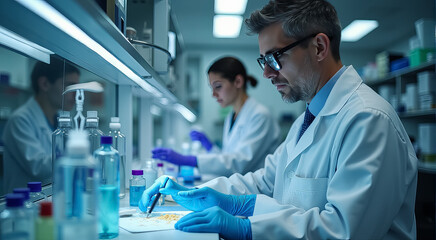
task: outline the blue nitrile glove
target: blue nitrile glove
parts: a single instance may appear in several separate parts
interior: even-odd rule
[[[141,211],[146,212],[149,205],[151,205],[155,197],[155,196],[164,185],[165,182],[168,177],[166,176],[160,176],[154,183],[154,184],[144,191],[142,195],[140,202],[139,200],[138,206]],[[179,191],[187,191],[192,190],[192,189],[184,187],[174,182],[173,180],[169,179],[165,186],[165,189],[170,189],[176,194],[176,196]]]
[[[200,232],[219,233],[220,237],[227,239],[252,239],[251,223],[250,223],[249,219],[242,219],[231,215],[217,206],[215,206],[204,210],[200,212],[193,212],[183,217],[176,223],[174,227],[179,230],[187,232]]]
[[[230,214],[234,215],[245,216],[252,216],[256,199],[256,195],[229,195],[221,193],[208,187],[197,189],[190,189],[186,191],[179,191],[166,187],[165,189],[161,189],[160,192],[163,194],[172,195],[174,200],[181,205],[186,208],[195,211],[199,211],[215,206],[219,207]]]
[[[198,131],[192,130],[190,133],[191,140],[194,141],[199,141],[202,145],[208,152],[212,149],[213,145],[204,133]]]
[[[152,150],[152,158],[157,159],[163,160],[177,165],[184,165],[188,166],[197,167],[197,158],[194,156],[188,155],[184,155],[180,154],[173,150],[169,148],[156,148]]]

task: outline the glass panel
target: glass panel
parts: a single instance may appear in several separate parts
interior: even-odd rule
[[[75,108],[75,93],[61,94],[67,86],[76,83],[94,81],[100,82],[106,90],[102,93],[85,93],[84,116],[87,110],[96,110],[100,119],[100,129],[108,135],[110,117],[115,116],[115,84],[108,82],[86,70],[68,62],[58,56],[52,56],[50,65],[43,63],[0,46],[0,188],[0,197],[18,187],[26,187],[28,181],[40,181],[45,185],[50,184],[52,180],[52,132],[57,128],[57,121],[58,111],[62,110],[71,111],[72,119],[76,113]]]

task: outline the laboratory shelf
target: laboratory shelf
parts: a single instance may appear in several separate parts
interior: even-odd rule
[[[400,118],[414,118],[419,117],[431,119],[436,119],[436,109],[429,109],[427,110],[419,110],[407,112],[399,113],[398,114]]]
[[[429,61],[431,62],[427,62],[415,67],[407,68],[400,69],[389,73],[386,77],[371,81],[367,81],[366,84],[372,87],[377,87],[381,85],[390,84],[395,84],[398,77],[407,78],[415,76],[419,72],[431,70],[435,71],[435,61]]]
[[[432,163],[426,162],[418,161],[418,169],[421,173],[422,172],[433,174],[436,174],[436,163]]]
[[[112,64],[107,61],[99,54],[85,45],[80,41],[61,30],[42,17],[29,10],[17,1],[11,1],[0,1],[0,26],[4,27],[17,34],[29,40],[86,69],[107,80],[120,85],[126,85],[139,86],[138,81],[134,81]],[[161,93],[161,97],[167,98],[171,104],[179,101],[165,86],[163,78],[152,68],[123,35],[109,18],[94,1],[84,0],[72,0],[68,1],[60,0],[46,0],[49,4],[69,20],[131,70],[145,81],[154,87]]]

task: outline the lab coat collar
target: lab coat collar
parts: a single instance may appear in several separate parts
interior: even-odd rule
[[[252,98],[248,97],[242,107],[233,125],[232,130],[228,129],[230,128],[231,117],[232,118],[234,111],[231,112],[228,117],[226,127],[227,125],[226,131],[229,136],[230,137],[235,134],[236,131],[232,131],[240,124],[244,124],[246,121],[245,119],[247,115],[245,112],[250,111],[248,110],[253,108],[250,106],[253,106],[255,100]]]
[[[323,108],[297,143],[298,131],[302,123],[304,113],[296,120],[291,130],[291,139],[286,146],[289,156],[287,166],[312,144],[316,132],[323,117],[330,115],[337,114],[342,108],[351,96],[357,89],[361,85],[362,81],[358,74],[351,65],[349,66],[337,81],[330,94]]]
[[[322,116],[326,116],[335,114],[339,112],[351,96],[362,83],[362,80],[352,65],[350,65],[343,73],[333,88],[329,96],[326,101],[325,105],[318,115]]]

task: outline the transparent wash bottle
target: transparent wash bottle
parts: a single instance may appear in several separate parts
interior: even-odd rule
[[[89,146],[88,133],[85,131],[77,131],[75,130],[70,132],[67,143],[67,148],[66,155],[58,160],[55,166],[55,180],[53,190],[53,202],[56,238],[58,240],[74,240],[78,239],[85,240],[93,240],[98,239],[97,224],[97,196],[99,173],[95,161],[89,153]]]

